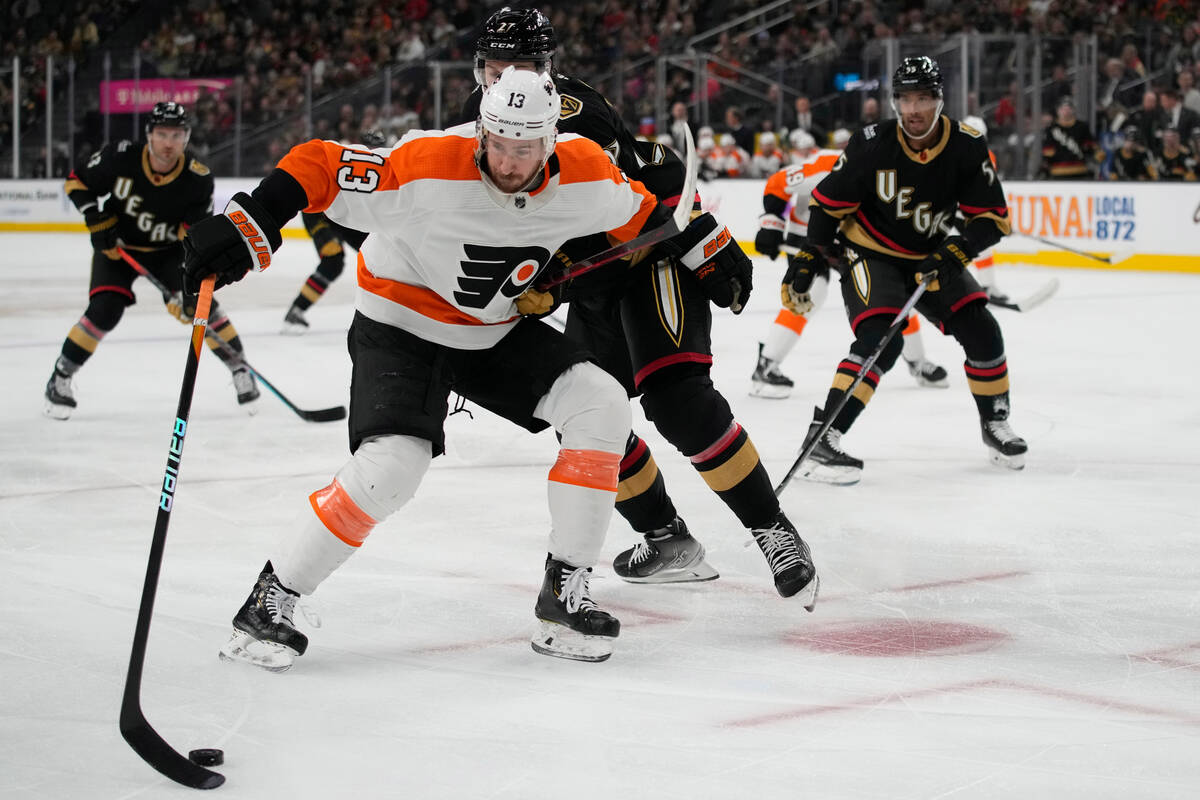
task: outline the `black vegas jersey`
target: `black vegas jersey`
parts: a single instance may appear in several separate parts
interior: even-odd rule
[[[1158,176],[1149,153],[1142,149],[1136,148],[1127,156],[1123,149],[1118,149],[1113,155],[1112,173],[1115,180],[1157,180]]]
[[[124,246],[139,250],[160,249],[178,243],[185,227],[212,214],[214,180],[209,169],[185,151],[173,170],[165,174],[154,173],[150,166],[148,149],[144,143],[124,140],[105,146],[72,172],[65,184],[66,193],[81,212],[93,205],[116,214],[118,236]]]
[[[557,128],[560,133],[576,133],[599,144],[613,162],[630,178],[640,181],[661,200],[673,200],[678,197],[684,182],[684,164],[673,151],[659,144],[637,140],[608,101],[597,91],[583,81],[557,73],[552,77],[561,98],[562,106]],[[483,89],[477,86],[468,98],[458,122],[471,122],[478,117]]]
[[[958,211],[966,219],[963,232],[978,251],[987,248],[1011,231],[1005,196],[989,155],[986,140],[977,130],[942,115],[940,137],[932,147],[917,153],[907,145],[895,119],[871,125],[854,134],[836,165],[812,192],[809,238],[818,245],[832,244],[836,227],[843,241],[850,247],[907,260],[922,260],[942,242]]]

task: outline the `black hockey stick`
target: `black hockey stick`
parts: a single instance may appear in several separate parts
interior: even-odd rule
[[[1023,299],[1015,301],[1008,299],[1001,299],[989,295],[988,300],[989,304],[999,307],[1019,312],[1028,312],[1045,302],[1056,293],[1059,287],[1059,282],[1057,278],[1052,278],[1040,288]]]
[[[621,244],[595,254],[583,260],[576,262],[556,275],[538,281],[536,288],[543,291],[589,272],[638,250],[652,246],[679,234],[687,225],[694,203],[698,170],[698,161],[690,131],[685,125],[685,182],[676,208],[669,221],[658,227]]]
[[[173,749],[148,722],[140,705],[140,688],[155,597],[178,476],[201,350],[216,277],[210,276],[203,281],[197,306],[187,358],[158,505],[158,513],[153,535],[120,713],[119,726],[123,738],[149,765],[176,782],[197,789],[215,789],[225,781],[224,776],[194,763]]]
[[[803,463],[808,458],[832,425],[837,416],[849,401],[855,390],[865,378],[891,340],[907,323],[909,314],[930,284],[937,276],[937,270],[923,274],[916,288],[900,310],[877,346],[860,368],[856,377],[843,393],[832,411],[827,410],[823,421],[816,434],[798,456],[775,490],[775,495],[779,496],[790,482]]]
[[[225,354],[235,359],[248,368],[261,383],[282,402],[302,419],[311,422],[329,422],[344,419],[347,415],[346,407],[341,406],[312,410],[300,409],[256,369],[245,360],[244,356],[214,333],[210,332],[206,335]],[[162,294],[164,301],[170,300],[171,296],[170,290],[123,248],[118,248],[121,257],[136,271],[152,283]]]

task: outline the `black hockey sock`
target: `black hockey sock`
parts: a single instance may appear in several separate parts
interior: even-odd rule
[[[232,370],[241,364],[244,350],[236,329],[227,316],[214,302],[210,315],[210,321],[206,336],[206,341],[211,351]]]
[[[1002,355],[1001,358],[986,362],[976,362],[968,359],[964,364],[968,385],[978,408],[982,420],[1007,419],[1009,410],[1009,381],[1006,360]]]
[[[665,482],[650,451],[643,440],[632,432],[627,442],[626,451],[620,463],[619,482],[615,508],[634,530],[643,533],[663,528],[675,519],[677,512],[665,488]]]
[[[333,260],[323,258],[318,270],[312,273],[308,278],[293,302],[293,306],[302,311],[306,310],[319,300],[327,290],[332,279],[323,274],[323,268],[327,260]],[[341,255],[338,256],[339,265],[337,270],[340,274]]]
[[[731,510],[745,527],[750,528],[778,512],[779,506],[770,478],[760,460],[756,449],[743,428],[735,420],[726,434],[704,451],[690,457],[693,466],[709,486]]]

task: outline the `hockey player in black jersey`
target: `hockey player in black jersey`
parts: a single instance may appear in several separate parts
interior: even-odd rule
[[[304,226],[311,239],[319,258],[319,264],[306,280],[285,315],[282,333],[297,335],[307,332],[309,325],[306,315],[307,310],[323,296],[330,284],[342,274],[345,264],[345,245],[359,250],[366,237],[365,233],[349,229],[332,221],[324,214],[306,213],[301,214]],[[372,149],[385,146],[386,140],[379,130],[366,130],[359,135],[360,143]]]
[[[1001,330],[987,307],[987,295],[965,268],[978,254],[1011,232],[1005,196],[980,133],[943,115],[942,82],[938,65],[928,57],[906,58],[893,76],[893,106],[899,119],[873,124],[854,134],[834,170],[814,188],[807,247],[800,249],[805,256],[790,263],[782,285],[786,304],[798,314],[811,307],[810,289],[815,276],[832,265],[842,273],[841,290],[855,340],[837,368],[824,408],[832,409],[856,377],[924,273],[936,270],[938,274],[915,308],[959,342],[966,354],[965,373],[980,416],[982,436],[992,462],[1016,469],[1023,468],[1026,445],[1009,427],[1009,382]],[[893,337],[800,470],[809,479],[840,484],[858,482],[863,462],[842,450],[841,441],[899,355],[902,342]],[[816,408],[805,445],[816,435],[824,420],[824,409]],[[957,210],[965,217],[961,235],[945,235]]]
[[[188,226],[212,213],[214,181],[210,171],[187,151],[191,123],[184,106],[174,102],[156,103],[145,126],[146,141],[122,141],[108,144],[72,171],[64,187],[68,196],[84,216],[94,249],[87,309],[66,337],[45,390],[45,414],[65,421],[77,405],[71,379],[123,316],[126,307],[137,301],[131,287],[139,274],[122,259],[118,248],[123,248],[173,293],[163,301],[171,314],[190,326],[194,300],[183,295],[180,267],[183,254],[181,240]],[[231,371],[239,405],[250,404],[260,396],[255,379],[240,357],[242,346],[236,330],[214,299],[209,318],[209,346]]]
[[[1126,126],[1120,147],[1114,152],[1110,179],[1125,181],[1154,181],[1160,179],[1152,156],[1140,142],[1141,134],[1136,126]]]
[[[777,590],[785,597],[798,595],[811,611],[819,584],[808,548],[780,507],[754,445],[711,380],[711,302],[740,312],[752,289],[750,261],[711,214],[694,212],[691,228],[706,228],[707,250],[675,254],[668,244],[577,278],[565,287],[568,306],[567,335],[586,346],[604,369],[621,381],[631,397],[640,396],[646,417],[687,459],[757,541],[772,569]],[[663,478],[644,440],[631,433],[620,467],[616,509],[645,540],[615,557],[614,570],[630,582],[659,583],[707,580],[718,577],[667,495]],[[605,97],[584,82],[557,72],[553,78],[563,101],[558,132],[580,134],[600,144],[619,167],[670,205],[695,199],[679,197],[685,177],[682,163],[668,147],[636,140]],[[510,64],[522,69],[549,70],[558,42],[549,20],[537,9],[514,10],[505,7],[488,18],[476,47],[476,80],[482,88]],[[580,259],[610,246],[602,235],[568,243],[558,255],[563,260]],[[462,114],[463,121],[476,117],[482,91],[477,87]],[[531,298],[531,309],[548,313],[562,297]]]

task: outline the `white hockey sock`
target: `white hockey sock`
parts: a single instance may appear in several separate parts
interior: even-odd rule
[[[763,344],[762,356],[773,362],[778,366],[792,351],[800,339],[800,332],[808,321],[803,317],[781,309],[780,315],[789,314],[791,318],[788,322],[793,323],[798,320],[797,326],[799,330],[781,322],[778,318],[770,326]]]
[[[925,360],[926,353],[919,327],[913,325],[911,316],[909,326],[905,330],[903,336],[903,343],[902,356],[906,362],[911,362],[918,363]],[[910,334],[909,328],[912,329]]]
[[[359,549],[344,542],[331,533],[317,516],[306,498],[304,518],[280,540],[271,559],[276,575],[284,586],[303,595],[312,594],[320,583],[328,577]]]

